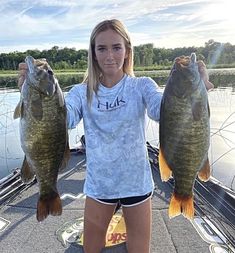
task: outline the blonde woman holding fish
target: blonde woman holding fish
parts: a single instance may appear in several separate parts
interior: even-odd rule
[[[106,231],[118,203],[121,203],[127,231],[127,247],[128,253],[150,253],[152,215],[151,206],[151,196],[154,189],[154,185],[147,151],[145,135],[146,112],[151,119],[160,121],[160,110],[162,94],[158,86],[150,77],[135,77],[133,71],[133,48],[130,37],[126,28],[118,19],[104,21],[98,24],[91,33],[88,57],[88,71],[83,83],[76,85],[70,90],[65,99],[67,111],[67,122],[69,128],[75,128],[83,118],[86,141],[86,156],[87,168],[84,189],[86,196],[84,219],[84,247],[85,253],[99,253],[105,246]],[[208,82],[204,65],[201,72]],[[24,76],[24,65],[20,66],[22,76]]]

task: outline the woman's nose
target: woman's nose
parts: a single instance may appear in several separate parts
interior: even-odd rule
[[[113,59],[113,53],[112,49],[108,49],[107,54],[107,58],[109,59]]]

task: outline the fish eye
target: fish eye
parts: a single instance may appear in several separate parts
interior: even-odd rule
[[[51,75],[53,75],[53,72],[50,70],[48,70],[48,74]]]

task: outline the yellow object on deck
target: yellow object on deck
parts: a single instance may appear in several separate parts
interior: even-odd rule
[[[57,230],[56,233],[58,240],[65,246],[69,243],[73,242],[81,246],[83,245],[83,229],[84,219],[85,218],[81,217],[69,222],[65,223],[62,227]],[[106,236],[106,247],[114,246],[125,242],[126,240],[126,228],[124,218],[122,214],[123,213],[116,213],[112,218],[109,225]]]

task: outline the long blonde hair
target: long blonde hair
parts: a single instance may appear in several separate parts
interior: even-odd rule
[[[126,59],[124,60],[123,69],[124,73],[128,74],[129,75],[134,76],[133,65],[133,47],[127,30],[121,21],[120,21],[116,19],[112,19],[110,20],[105,20],[96,25],[96,26],[93,30],[90,37],[90,41],[88,53],[88,66],[83,82],[87,84],[87,98],[88,104],[91,104],[93,93],[93,92],[97,93],[99,84],[100,82],[100,78],[102,74],[101,70],[95,58],[95,41],[96,37],[99,33],[107,30],[110,29],[117,32],[120,36],[121,35],[124,40],[126,49],[128,55]]]

